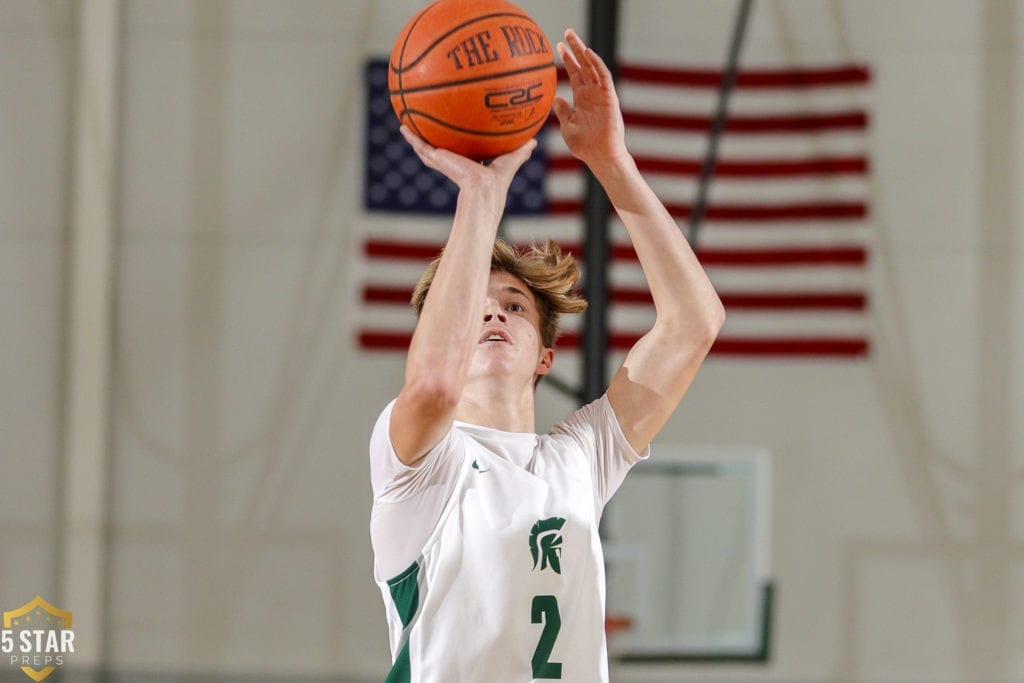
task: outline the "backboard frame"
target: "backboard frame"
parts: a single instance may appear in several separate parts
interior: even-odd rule
[[[754,474],[750,489],[752,518],[749,522],[753,533],[752,571],[757,603],[755,610],[757,623],[751,625],[751,642],[724,646],[688,647],[683,645],[644,647],[609,647],[610,658],[620,663],[764,664],[770,661],[772,650],[773,619],[776,607],[776,585],[771,576],[770,562],[771,540],[771,455],[764,447],[701,447],[661,444],[652,459],[638,464],[628,476],[627,481],[637,477],[656,476],[714,476],[746,469]],[[621,562],[622,554],[614,543],[606,543],[606,563],[611,566]]]

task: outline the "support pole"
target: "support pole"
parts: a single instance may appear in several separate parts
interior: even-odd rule
[[[582,402],[586,404],[600,397],[606,389],[607,373],[609,287],[608,280],[610,201],[596,178],[587,170],[584,204],[585,228],[585,272],[584,295],[589,305],[584,317],[582,338],[583,352]],[[589,20],[588,43],[615,74],[617,58],[617,30],[619,10],[619,0],[589,0]]]
[[[749,17],[752,0],[739,0],[739,3],[726,63],[722,76],[716,110],[709,135],[707,150],[700,172],[695,200],[690,213],[690,224],[688,239],[692,247],[696,250],[697,240],[706,210],[707,197],[714,170],[717,163],[718,147],[727,120],[729,99],[736,79],[740,54]]]
[[[61,516],[58,606],[73,613],[76,634],[75,668],[94,668],[103,664],[107,617],[105,588],[107,575],[110,376],[112,333],[114,210],[116,174],[116,115],[120,42],[120,0],[91,0],[77,3],[78,34],[71,211],[66,353],[67,388],[64,427],[64,459],[62,471]]]

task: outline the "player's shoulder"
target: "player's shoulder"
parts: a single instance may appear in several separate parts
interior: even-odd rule
[[[538,455],[550,462],[560,461],[568,463],[580,460],[586,460],[586,451],[592,447],[593,439],[592,430],[589,426],[587,421],[578,419],[574,414],[555,424],[548,433],[538,435]]]
[[[549,436],[577,435],[581,433],[592,432],[594,428],[606,420],[610,409],[606,393],[602,396],[580,407],[555,424],[549,432]]]

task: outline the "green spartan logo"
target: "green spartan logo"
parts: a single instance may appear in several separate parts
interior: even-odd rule
[[[549,567],[556,573],[560,575],[560,556],[562,537],[559,533],[565,522],[565,518],[551,517],[539,521],[532,526],[529,541],[529,545],[534,564],[533,569],[543,570]]]

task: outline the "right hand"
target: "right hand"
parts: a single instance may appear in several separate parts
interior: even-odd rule
[[[559,42],[556,46],[568,76],[572,91],[573,103],[557,95],[552,108],[559,122],[562,135],[570,152],[585,163],[593,171],[597,172],[600,165],[608,163],[614,164],[629,155],[625,145],[625,128],[612,74],[598,54],[586,46],[573,29],[565,31],[566,43]]]
[[[495,158],[486,165],[445,149],[432,146],[414,133],[406,126],[402,124],[400,131],[422,161],[427,167],[439,171],[455,183],[460,189],[493,190],[504,199],[515,173],[530,156],[537,143],[535,139],[531,139],[517,149]]]

